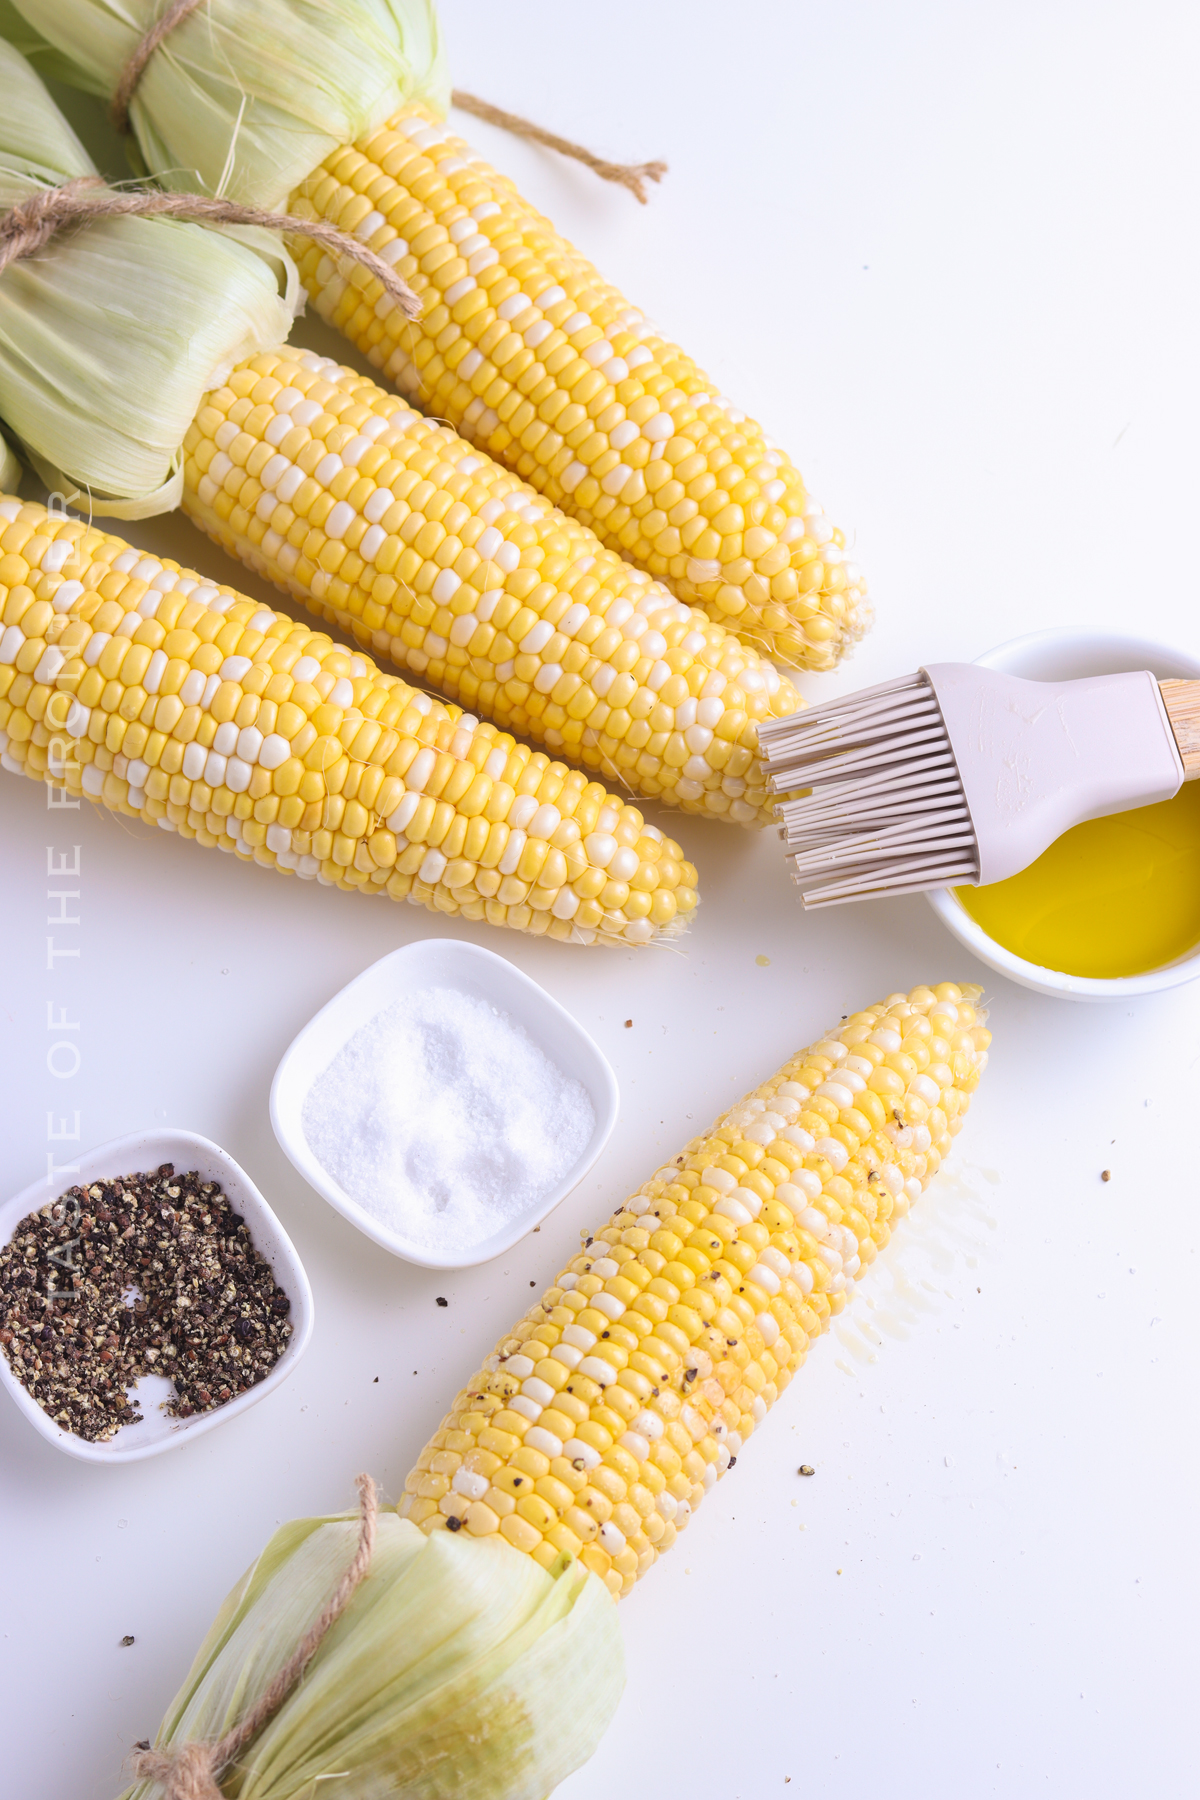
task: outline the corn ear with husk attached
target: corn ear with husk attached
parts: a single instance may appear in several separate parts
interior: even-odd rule
[[[245,357],[202,396],[184,437],[184,507],[218,542],[370,649],[415,672],[453,700],[640,795],[744,825],[770,824],[773,811],[757,753],[757,723],[796,709],[800,695],[776,669],[702,612],[685,606],[498,464],[374,383],[315,354],[279,344]],[[11,138],[32,156],[45,138],[70,137],[47,92],[10,50],[29,107],[24,137],[10,121]],[[73,355],[73,309],[64,290],[47,297],[38,314],[40,331]],[[105,485],[107,438],[77,441],[72,473],[91,493]],[[149,393],[145,457],[168,454],[179,412],[159,431],[156,395]],[[26,450],[44,461],[56,444],[56,419],[25,417]],[[151,387],[178,347],[165,321],[147,358]],[[0,329],[4,324],[5,286],[0,280]],[[0,423],[6,401],[0,365]],[[107,361],[94,359],[102,382]]]
[[[333,137],[304,171],[291,147],[318,141],[308,126],[310,95],[326,88],[324,49],[308,28],[312,6],[286,0],[213,0],[169,35],[142,75],[131,117],[147,166],[169,186],[194,185],[271,205],[283,200],[277,177],[286,166],[295,173],[288,210],[352,233],[397,270],[423,301],[418,321],[397,310],[376,276],[298,236],[291,241],[316,307],[412,398],[592,530],[606,544],[765,654],[814,670],[830,670],[870,627],[872,611],[864,582],[840,532],[811,497],[795,465],[683,350],[655,327],[501,176],[444,124],[448,101],[440,71],[422,81],[418,57],[392,79],[393,107],[338,139],[333,111],[321,115]],[[108,0],[9,0],[20,16],[53,43],[70,80],[110,95],[139,32],[112,28]],[[426,5],[383,4],[369,21],[366,0],[328,8],[331,56],[336,61],[346,32],[370,44],[386,89],[397,15],[437,35]],[[265,164],[245,126],[269,100],[282,146],[276,165]],[[174,87],[174,63],[186,60],[205,104],[189,107]],[[157,0],[126,0],[125,14],[143,31],[157,17]],[[271,46],[266,69],[260,67],[259,44]]]
[[[400,1516],[384,1517],[370,1574],[292,1696],[239,1760],[238,1800],[309,1800],[318,1779],[337,1770],[338,1793],[358,1800],[399,1792],[418,1800],[538,1800],[591,1752],[617,1702],[623,1654],[612,1603],[669,1548],[697,1504],[727,1471],[850,1291],[945,1158],[988,1058],[981,989],[947,983],[889,995],[795,1057],[627,1199],[464,1389],[407,1481]],[[283,1528],[226,1603],[159,1735],[158,1750],[219,1738],[245,1717],[333,1589],[352,1549],[348,1523],[305,1520]],[[144,1784],[124,1800],[151,1800]]]

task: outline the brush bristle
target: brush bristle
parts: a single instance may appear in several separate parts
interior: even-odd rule
[[[773,791],[787,796],[776,809],[785,846],[806,908],[929,889],[957,880],[974,882],[979,874],[978,847],[953,752],[933,689],[921,672],[760,725],[759,739]]]

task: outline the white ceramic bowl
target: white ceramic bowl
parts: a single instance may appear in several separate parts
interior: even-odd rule
[[[1063,629],[1027,635],[1002,644],[977,659],[980,665],[1029,679],[1054,681],[1148,669],[1159,678],[1200,678],[1200,655],[1137,636]],[[1046,995],[1082,1001],[1120,1000],[1188,982],[1200,976],[1200,947],[1166,965],[1137,975],[1107,979],[1072,976],[1029,962],[1000,945],[966,912],[952,889],[942,887],[926,896],[941,920],[959,941],[987,966],[1023,986]]]
[[[364,1234],[402,1259],[429,1268],[467,1268],[502,1254],[548,1215],[593,1167],[616,1123],[620,1094],[610,1065],[590,1036],[559,1003],[505,958],[467,942],[450,938],[418,941],[398,949],[371,966],[339,992],[296,1036],[277,1068],[270,1097],[271,1121],[282,1149],[310,1185]],[[435,1254],[387,1228],[361,1208],[324,1169],[310,1149],[302,1125],[303,1108],[310,1089],[350,1037],[407,994],[432,986],[450,987],[482,999],[511,1016],[554,1063],[585,1086],[594,1109],[596,1125],[582,1155],[559,1183],[498,1231],[455,1256]]]
[[[91,1443],[56,1424],[16,1379],[5,1356],[0,1355],[0,1382],[35,1429],[65,1453],[90,1462],[121,1465],[172,1449],[248,1410],[287,1379],[311,1337],[314,1312],[311,1288],[297,1253],[269,1205],[244,1170],[218,1145],[195,1133],[165,1128],[115,1139],[78,1158],[78,1173],[61,1175],[50,1188],[40,1179],[0,1207],[0,1243],[7,1243],[21,1220],[74,1185],[153,1170],[170,1161],[180,1173],[196,1170],[207,1180],[218,1182],[234,1209],[245,1219],[254,1245],[271,1267],[277,1282],[290,1298],[292,1335],[281,1357],[264,1380],[225,1404],[185,1419],[170,1418],[158,1403],[170,1393],[170,1381],[164,1377],[147,1377],[137,1384],[143,1420],[123,1427],[108,1442]]]

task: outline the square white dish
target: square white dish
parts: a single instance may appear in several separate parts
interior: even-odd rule
[[[196,1133],[162,1128],[112,1140],[77,1158],[77,1173],[64,1172],[50,1185],[40,1179],[0,1207],[0,1244],[7,1243],[21,1220],[74,1186],[156,1169],[168,1161],[181,1173],[193,1170],[219,1185],[235,1211],[243,1216],[255,1246],[271,1267],[278,1285],[289,1296],[292,1336],[270,1374],[246,1392],[213,1409],[184,1418],[170,1418],[158,1404],[170,1387],[166,1378],[150,1377],[137,1384],[143,1420],[123,1427],[107,1442],[91,1443],[58,1425],[17,1380],[4,1354],[0,1353],[0,1382],[35,1429],[63,1452],[89,1462],[115,1464],[138,1460],[167,1451],[249,1409],[287,1379],[311,1337],[314,1313],[311,1287],[295,1249],[269,1205],[244,1170],[221,1147]]]
[[[575,1019],[536,983],[501,956],[459,939],[430,939],[403,946],[369,967],[338,993],[299,1033],[281,1059],[271,1088],[270,1110],[272,1124],[282,1149],[310,1186],[369,1238],[400,1258],[426,1268],[472,1267],[503,1253],[546,1217],[593,1167],[615,1125],[620,1101],[615,1075],[599,1048]],[[453,988],[483,1000],[511,1017],[555,1064],[583,1085],[592,1103],[596,1123],[586,1147],[561,1181],[499,1230],[455,1256],[433,1254],[372,1218],[320,1164],[306,1140],[301,1117],[308,1092],[348,1040],[380,1013],[413,992],[434,986]]]

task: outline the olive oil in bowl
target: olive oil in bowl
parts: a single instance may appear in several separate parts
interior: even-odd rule
[[[1068,831],[1023,872],[988,887],[961,887],[954,891],[965,911],[999,944],[1032,964],[1074,976],[1110,979],[1140,974],[1169,965],[1200,945],[1200,782],[1189,782],[1169,801],[1085,823]]]

